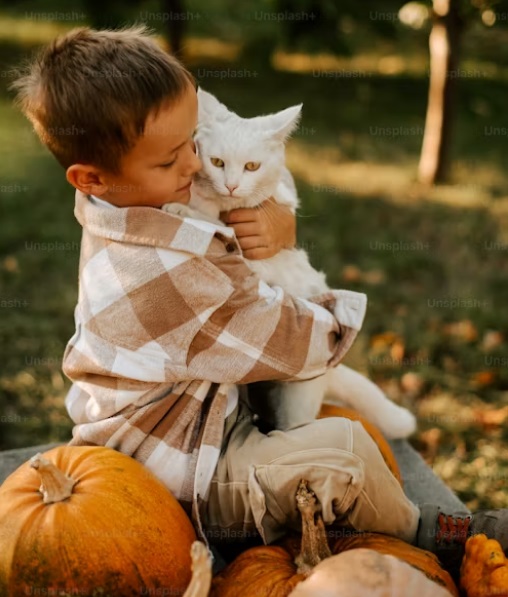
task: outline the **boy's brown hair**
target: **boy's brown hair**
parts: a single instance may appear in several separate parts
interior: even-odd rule
[[[196,85],[193,77],[178,60],[159,47],[143,24],[118,30],[95,30],[88,28],[77,28],[57,38],[40,52],[26,70],[11,86],[17,93],[16,101],[33,124],[38,136],[65,169],[75,163],[90,164],[119,175],[121,158],[128,152],[143,133],[148,114],[157,112],[162,105],[179,99],[189,84]]]

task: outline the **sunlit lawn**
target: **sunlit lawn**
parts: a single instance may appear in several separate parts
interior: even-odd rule
[[[365,291],[370,301],[363,333],[347,360],[381,384],[391,397],[417,412],[420,426],[413,443],[470,506],[508,506],[508,496],[504,490],[508,466],[505,424],[508,408],[508,180],[505,167],[506,135],[486,133],[494,127],[508,129],[505,107],[508,87],[503,73],[462,81],[455,129],[453,185],[424,191],[414,183],[425,113],[427,86],[424,65],[392,71],[405,57],[393,58],[390,73],[372,59],[369,73],[354,78],[315,76],[303,56],[278,55],[280,70],[272,71],[226,60],[227,53],[218,41],[190,40],[189,63],[201,84],[244,116],[271,112],[302,101],[305,108],[301,127],[288,148],[288,164],[295,174],[302,202],[299,218],[299,244],[308,250],[314,264],[327,272],[330,285]],[[0,224],[0,449],[68,439],[71,427],[62,403],[68,386],[60,371],[61,354],[73,330],[73,310],[77,295],[77,272],[80,229],[73,216],[73,190],[64,180],[63,171],[34,138],[28,123],[12,108],[6,89],[9,76],[0,79],[0,165],[2,192]],[[4,44],[0,49],[1,69],[8,70],[13,59],[27,51],[9,39],[5,25],[0,30]],[[250,72],[242,78],[216,76],[216,70],[230,68]],[[55,33],[50,27],[46,33],[25,31],[28,41]],[[231,61],[237,51],[230,47]]]

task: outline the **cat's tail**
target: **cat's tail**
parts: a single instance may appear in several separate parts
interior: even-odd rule
[[[325,402],[333,404],[339,404],[353,409],[377,426],[385,436],[391,439],[403,438],[412,434],[416,428],[416,418],[410,411],[390,401],[379,387],[363,375],[344,365],[338,365],[337,367],[328,371],[327,376],[328,385],[326,391]]]

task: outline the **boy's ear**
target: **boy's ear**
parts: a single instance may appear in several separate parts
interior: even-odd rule
[[[73,164],[66,170],[66,177],[68,182],[77,189],[88,195],[93,195],[99,197],[107,192],[108,187],[105,183],[104,175],[94,166],[79,164]]]

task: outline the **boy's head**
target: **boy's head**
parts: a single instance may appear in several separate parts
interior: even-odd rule
[[[42,50],[24,74],[13,83],[21,109],[31,121],[39,137],[66,170],[68,182],[84,192],[100,197],[118,206],[143,205],[158,207],[167,202],[188,202],[192,175],[201,168],[192,138],[197,122],[197,97],[193,77],[176,59],[162,50],[149,35],[145,27],[139,26],[113,31],[97,31],[87,28],[75,29],[58,38]]]

